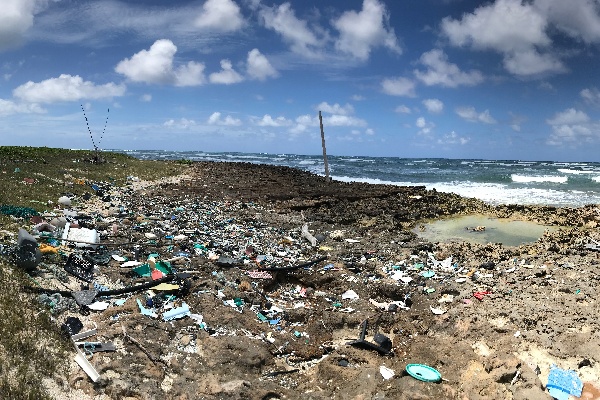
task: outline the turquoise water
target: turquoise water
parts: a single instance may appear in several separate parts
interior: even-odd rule
[[[496,160],[435,159],[413,159],[386,157],[364,157],[328,156],[330,175],[337,180],[402,185],[421,185],[444,192],[453,192],[466,197],[474,197],[493,205],[502,204],[532,204],[574,207],[600,203],[600,163],[539,162]],[[125,153],[140,159],[180,159],[243,162],[290,166],[318,174],[324,175],[323,157],[310,155],[252,153],[213,153],[198,151],[189,151],[183,152],[148,150],[112,150]]]
[[[494,243],[500,242],[505,246],[517,246],[522,244],[535,242],[541,237],[546,229],[555,231],[556,227],[549,227],[525,221],[515,221],[493,218],[482,216],[464,216],[460,217],[438,220],[432,223],[424,224],[412,230],[421,237],[425,238],[432,242],[464,241],[481,244]],[[480,226],[485,226],[485,231],[479,232],[466,229],[467,227],[471,228]]]

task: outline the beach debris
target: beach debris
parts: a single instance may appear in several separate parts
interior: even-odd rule
[[[444,272],[448,272],[452,271],[452,263],[453,257],[451,256],[441,261],[437,261],[433,255],[434,254],[429,254],[429,258],[432,263],[433,263],[434,269],[438,269]]]
[[[447,309],[443,308],[435,308],[432,306],[430,306],[430,309],[433,314],[437,315],[441,315],[447,312]]]
[[[438,302],[443,303],[452,303],[454,299],[454,296],[446,293],[447,294],[443,294],[441,298],[438,301]]]
[[[100,376],[96,370],[89,362],[83,353],[79,349],[79,348],[76,344],[75,346],[77,354],[74,359],[77,363],[86,373],[93,382],[97,382],[99,380]]]
[[[382,365],[381,367],[380,365],[380,373],[382,376],[384,380],[386,380],[390,379],[395,376],[395,374],[393,370],[386,367]]]
[[[350,289],[351,290],[349,290],[342,294],[342,298],[343,300],[350,299],[359,299],[359,297],[357,293]]]
[[[103,311],[107,309],[110,305],[110,303],[101,301],[97,301],[93,303],[88,305],[88,308],[95,311]]]
[[[70,338],[78,333],[83,329],[83,325],[80,319],[76,317],[69,317],[71,316],[67,317],[65,322],[61,326],[61,331]]]
[[[94,324],[94,328],[86,331],[80,332],[74,335],[71,335],[71,340],[76,341],[84,339],[95,335],[98,333],[97,329],[97,325],[95,322],[91,322]]]
[[[475,227],[465,227],[465,230],[469,231],[478,232],[484,232],[486,228],[484,227],[486,226],[477,226]]]
[[[141,314],[147,316],[151,318],[157,318],[158,316],[155,312],[144,307],[139,299],[136,299],[138,306],[140,310]]]
[[[61,206],[70,207],[71,205],[71,200],[70,198],[66,196],[63,196],[58,199],[58,204],[63,205]]]
[[[302,233],[302,237],[309,241],[312,247],[315,247],[317,244],[317,239],[309,232],[308,228],[308,224],[304,224],[302,227],[301,231]]]
[[[473,294],[473,296],[480,300],[482,300],[485,295],[489,295],[492,294],[491,292],[487,291],[481,291],[483,292],[478,292]]]
[[[256,279],[272,279],[272,275],[270,273],[263,271],[254,270],[252,271],[248,271],[246,272],[251,278]]]
[[[18,247],[15,253],[15,263],[21,268],[27,271],[31,271],[35,269],[41,261],[41,252],[38,246],[36,239],[25,230],[23,229],[19,229],[18,234],[17,245]]]
[[[81,257],[75,255],[75,253],[71,253],[68,258],[66,263],[63,269],[70,274],[86,282],[91,283],[94,277],[94,266],[89,262],[85,260]]]
[[[548,379],[547,387],[550,395],[555,398],[561,400],[567,400],[571,394],[576,397],[580,397],[584,385],[574,370],[566,370],[559,368],[553,364],[551,367]]]
[[[416,379],[426,382],[438,382],[441,378],[441,374],[436,370],[426,365],[416,364],[407,364],[406,369],[407,373]]]
[[[359,339],[347,343],[345,344],[361,348],[375,350],[382,354],[387,355],[393,355],[391,350],[392,346],[391,340],[385,336],[381,334],[375,335],[374,340],[377,344],[369,342],[365,339],[368,322],[366,318],[362,324],[362,329],[361,334]]]
[[[163,314],[163,320],[166,321],[170,321],[174,319],[177,319],[182,318],[186,316],[189,316],[191,313],[187,304],[183,303],[181,307],[176,308],[164,313]]]
[[[67,222],[64,228],[62,239],[68,240],[68,244],[73,245],[77,247],[85,247],[97,250],[100,239],[99,235],[97,231],[93,229],[82,228],[80,227],[78,228],[72,227],[72,224]]]
[[[80,291],[75,291],[71,292],[71,296],[74,298],[78,305],[83,306],[91,304],[94,300],[99,292],[100,291],[94,290],[84,290]]]

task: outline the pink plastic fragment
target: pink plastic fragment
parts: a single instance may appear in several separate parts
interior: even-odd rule
[[[247,271],[247,273],[251,278],[258,279],[271,279],[272,277],[273,276],[269,273],[265,271],[262,271],[254,270],[252,271]]]
[[[160,270],[156,269],[152,271],[151,275],[153,280],[156,280],[161,278],[165,275]]]

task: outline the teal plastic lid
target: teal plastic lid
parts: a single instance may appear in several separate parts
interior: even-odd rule
[[[406,371],[413,377],[419,380],[427,382],[438,382],[441,378],[441,374],[436,370],[430,367],[425,365],[415,364],[408,364],[406,367]]]

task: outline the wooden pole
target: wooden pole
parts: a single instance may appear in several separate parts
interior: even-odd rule
[[[323,125],[321,111],[319,111],[319,115],[321,134],[322,142],[323,154],[325,170],[326,178],[328,180],[330,180],[328,166],[325,142]]]

